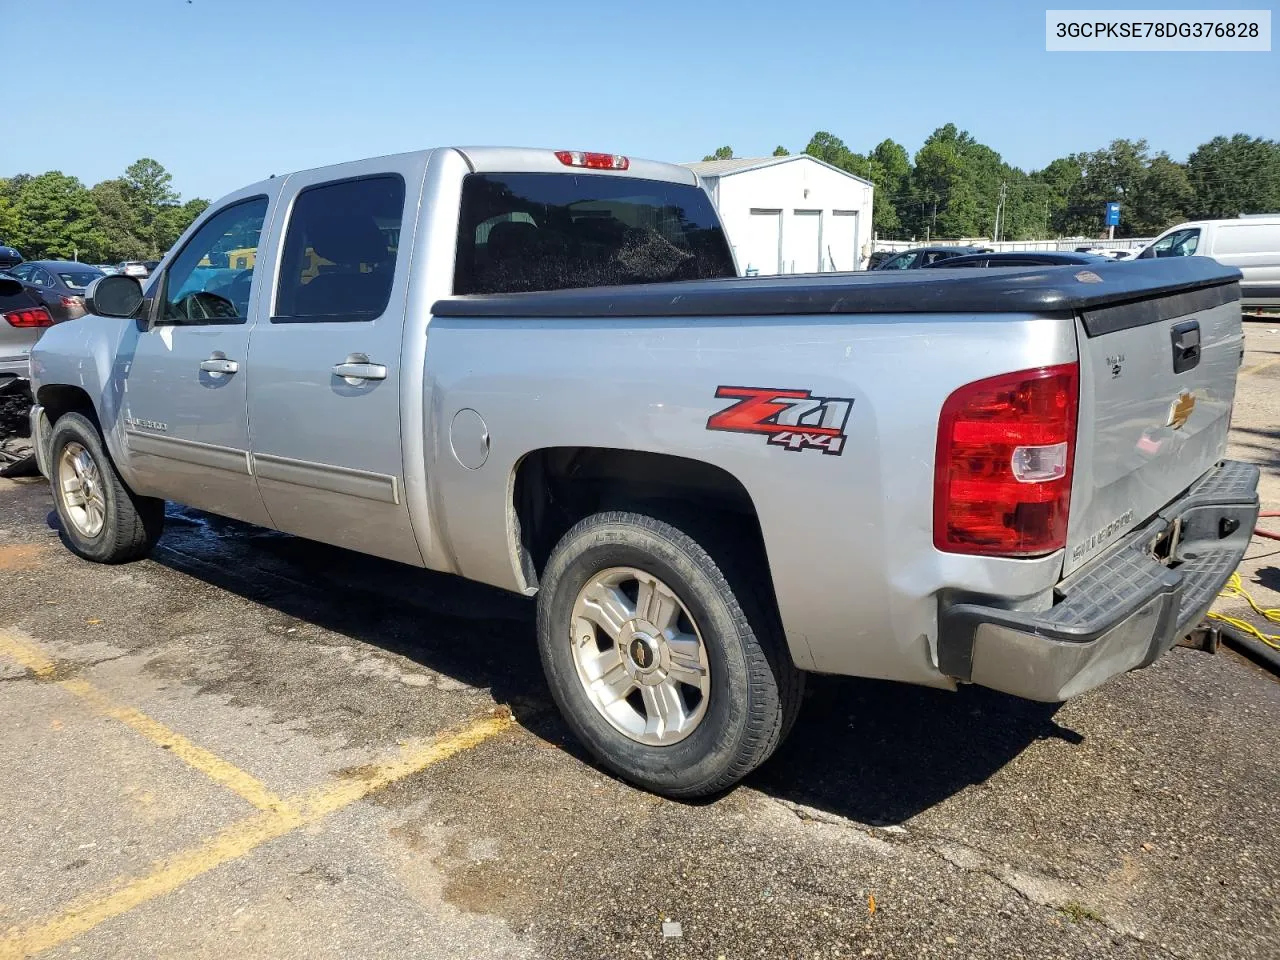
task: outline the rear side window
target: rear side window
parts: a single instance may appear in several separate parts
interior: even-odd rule
[[[473,174],[464,180],[454,285],[455,294],[487,294],[728,277],[737,275],[729,245],[707,194],[696,186],[634,178],[556,173],[552,174]]]
[[[404,180],[396,174],[327,183],[302,190],[294,203],[281,259],[280,276],[273,322],[366,321],[380,317],[389,303],[402,223],[405,192]]]
[[[1220,225],[1213,242],[1213,254],[1253,254],[1280,251],[1280,224],[1240,224],[1240,225]]]

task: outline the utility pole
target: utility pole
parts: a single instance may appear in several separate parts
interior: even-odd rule
[[[935,194],[932,204],[932,213],[930,235],[931,237],[936,231],[936,221],[937,199]]]
[[[996,210],[995,223],[993,234],[993,241],[999,242],[1001,227],[1001,220],[1007,196],[1007,184],[1002,182],[999,189],[999,197]]]

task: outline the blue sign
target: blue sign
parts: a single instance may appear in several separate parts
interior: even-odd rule
[[[1120,203],[1117,202],[1107,203],[1106,209],[1105,222],[1105,226],[1115,226],[1120,224]]]

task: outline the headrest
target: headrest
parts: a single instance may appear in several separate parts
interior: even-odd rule
[[[344,216],[317,216],[307,223],[306,236],[310,245],[319,256],[336,264],[347,265],[362,263],[374,264],[389,259],[389,253],[386,241],[371,217],[367,215],[352,214]]]
[[[514,255],[529,254],[538,239],[538,229],[535,224],[525,221],[503,221],[492,226],[488,238],[488,252],[492,260],[503,260]]]

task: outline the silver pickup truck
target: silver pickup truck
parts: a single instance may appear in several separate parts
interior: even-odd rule
[[[143,289],[130,277],[103,277],[88,292],[89,316],[49,329],[33,352],[34,436],[68,547],[92,561],[119,562],[144,556],[162,532],[165,500],[538,597],[537,636],[550,688],[570,727],[608,768],[654,791],[688,797],[724,790],[770,756],[796,717],[806,671],[873,677],[946,688],[969,682],[1048,702],[1068,698],[1158,657],[1197,624],[1245,550],[1258,508],[1256,467],[1223,461],[1242,344],[1238,273],[1203,258],[1096,266],[736,278],[732,252],[708,196],[685,168],[603,154],[449,147],[269,178],[215,203],[187,232]]]

